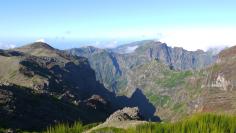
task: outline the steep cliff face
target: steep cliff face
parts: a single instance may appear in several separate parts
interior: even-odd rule
[[[200,112],[212,112],[221,113],[236,114],[236,104],[235,100],[236,88],[235,84],[236,82],[235,72],[236,68],[236,56],[235,47],[232,47],[221,52],[218,56],[219,57],[216,63],[209,67],[201,70],[195,71],[181,71],[171,70],[169,67],[158,60],[154,60],[150,63],[141,66],[134,69],[129,75],[132,79],[128,84],[125,94],[132,93],[132,89],[136,88],[140,88],[144,93],[152,104],[157,108],[156,114],[161,117],[162,120],[168,120],[175,121],[193,113]]]
[[[172,48],[172,47],[167,46],[167,44],[159,42],[160,41],[143,41],[145,42],[140,42],[141,44],[137,47],[133,53],[130,53],[138,57],[145,58],[146,60],[150,60],[157,59],[161,61],[165,64],[171,66],[176,70],[195,70],[199,69],[204,68],[214,63],[215,59],[214,55],[210,53],[199,50],[197,51],[188,51],[182,48],[176,47]],[[125,46],[127,47],[134,44],[129,44]]]
[[[105,87],[112,91],[116,91],[120,87],[119,83],[121,83],[123,79],[122,80],[123,70],[125,70],[121,68],[121,62],[118,62],[118,61],[117,57],[119,56],[104,49],[100,49],[89,46],[89,47],[82,48],[72,49],[68,51],[70,54],[84,57],[88,58],[89,62],[90,63],[92,68],[94,69],[96,73],[96,77],[100,82],[104,84]]]
[[[120,93],[124,89],[126,88],[128,81],[133,80],[129,78],[129,73],[132,73],[132,70],[144,64],[150,63],[154,59],[158,60],[165,64],[172,69],[177,70],[196,70],[207,67],[215,62],[216,57],[209,52],[199,51],[201,50],[195,51],[188,51],[181,48],[174,48],[167,46],[167,44],[152,40],[146,40],[144,41],[136,42],[120,46],[114,49],[106,50],[108,49],[100,49],[92,47],[87,47],[68,50],[67,52],[72,53],[70,54],[86,57],[88,58],[92,68],[95,70],[97,79],[106,86],[109,90]]]
[[[202,103],[202,99],[201,95],[200,95],[202,91],[201,86],[203,78],[204,80],[204,75],[202,72],[184,71],[178,71],[170,69],[168,66],[157,60],[152,60],[151,62],[143,65],[134,69],[129,75],[132,80],[129,81],[127,87],[124,91],[128,95],[132,94],[132,90],[134,90],[134,88],[138,88],[143,91],[148,100],[156,107],[155,114],[161,118],[161,120],[168,121],[175,121],[183,118],[183,117],[195,112],[198,111],[197,105],[199,107]]]

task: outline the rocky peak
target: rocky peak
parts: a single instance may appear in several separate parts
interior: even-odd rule
[[[120,110],[118,110],[111,115],[110,116],[106,121],[107,122],[121,121],[125,121],[138,120],[142,120],[143,118],[140,113],[139,108],[137,107],[129,108],[131,107],[126,107]]]

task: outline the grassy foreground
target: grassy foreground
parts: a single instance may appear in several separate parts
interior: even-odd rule
[[[198,114],[185,119],[185,120],[174,123],[156,123],[152,122],[145,124],[140,125],[135,127],[136,128],[123,129],[108,127],[92,131],[92,133],[236,133],[236,116],[225,115],[207,114]],[[83,125],[79,122],[76,123],[72,125],[66,124],[59,124],[53,127],[49,127],[44,133],[81,133],[90,129],[93,127],[98,125],[99,124],[95,124]],[[0,128],[0,133],[6,132],[4,130]]]
[[[81,133],[98,125],[98,123],[91,124],[85,125],[83,125],[79,122],[74,123],[73,125],[65,124],[59,124],[53,127],[49,127],[44,133]]]
[[[93,131],[95,133],[236,133],[236,117],[234,116],[223,115],[205,114],[198,114],[200,115],[195,115],[179,122],[173,123],[150,123],[142,125],[137,126],[136,128],[132,128],[124,130],[125,129],[111,128],[106,128]]]

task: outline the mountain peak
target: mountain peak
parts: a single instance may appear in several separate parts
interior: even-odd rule
[[[57,52],[56,51],[58,50],[52,47],[48,44],[44,42],[33,42],[33,43],[20,47],[19,47],[14,50],[18,51],[30,54],[30,55],[39,56],[55,56]]]
[[[55,49],[48,44],[44,42],[38,42],[40,41],[36,42],[30,44],[23,47],[21,48],[27,48],[36,49],[40,48],[52,50]]]

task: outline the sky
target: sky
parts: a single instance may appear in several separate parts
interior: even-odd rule
[[[87,45],[91,45],[104,48],[111,48],[128,42],[141,40],[152,39],[159,40],[166,43],[171,46],[183,47],[189,50],[194,50],[201,49],[206,50],[211,47],[219,47],[236,45],[236,0],[2,0],[0,3],[0,48],[6,49],[15,47],[30,43],[40,39],[59,49],[66,49],[74,47],[79,47]]]

